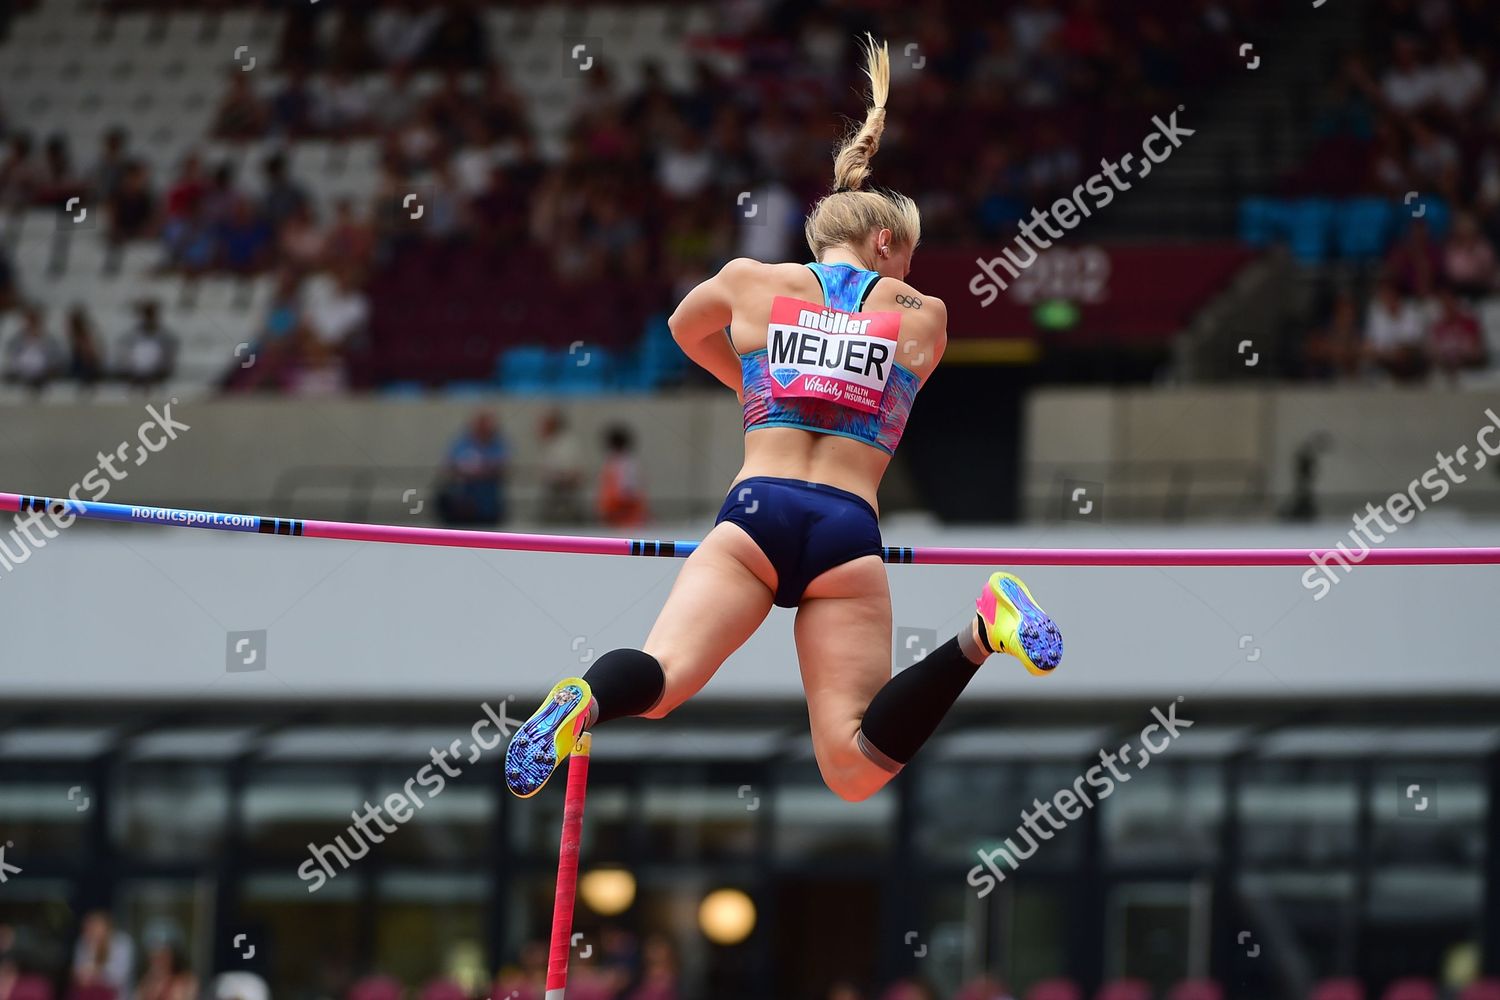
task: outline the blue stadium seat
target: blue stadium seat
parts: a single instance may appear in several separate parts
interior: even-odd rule
[[[509,349],[501,353],[497,361],[496,380],[499,386],[509,391],[521,393],[541,393],[548,389],[548,370],[551,360],[546,349],[537,345],[526,345]]]
[[[635,360],[639,368],[634,377],[647,389],[678,381],[682,378],[688,365],[686,357],[673,338],[665,314],[655,314],[649,318],[636,352]]]
[[[583,395],[603,393],[610,388],[614,360],[609,351],[596,345],[573,352],[558,351],[554,364],[555,378],[552,385],[558,392]]]
[[[1285,237],[1290,229],[1290,215],[1286,202],[1281,199],[1262,197],[1251,197],[1243,200],[1240,207],[1240,236],[1243,241],[1256,248],[1264,248]]]
[[[1435,195],[1421,195],[1408,205],[1398,203],[1396,207],[1400,225],[1400,232],[1405,233],[1415,219],[1420,218],[1426,223],[1433,239],[1441,239],[1446,236],[1451,224],[1452,210],[1445,200]]]
[[[1357,260],[1380,259],[1389,247],[1395,232],[1397,205],[1385,198],[1363,197],[1348,200],[1339,206],[1336,227],[1337,250],[1341,257]]]
[[[1337,207],[1335,201],[1319,198],[1308,198],[1295,201],[1291,206],[1291,225],[1290,244],[1293,254],[1301,261],[1312,263],[1322,262],[1328,257]]]

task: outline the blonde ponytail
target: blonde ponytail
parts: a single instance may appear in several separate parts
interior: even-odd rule
[[[867,34],[863,43],[865,59],[865,73],[871,84],[871,99],[863,125],[852,135],[847,138],[835,154],[834,174],[836,191],[859,191],[871,173],[870,162],[877,151],[886,121],[886,105],[889,93],[890,71],[888,45],[885,41],[877,44],[871,35]]]
[[[890,82],[889,46],[867,34],[862,43],[866,74],[871,86],[870,101],[863,124],[843,141],[834,155],[834,191],[817,202],[805,222],[805,236],[814,256],[820,258],[827,249],[844,244],[855,246],[880,229],[891,229],[896,245],[915,247],[920,238],[920,213],[912,199],[893,191],[864,187],[872,174],[871,163],[885,129]]]

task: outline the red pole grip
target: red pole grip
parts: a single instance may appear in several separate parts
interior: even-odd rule
[[[555,896],[545,1000],[562,1000],[566,986],[570,954],[583,817],[591,746],[591,734],[584,732],[570,755]]]

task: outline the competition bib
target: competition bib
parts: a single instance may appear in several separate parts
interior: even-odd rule
[[[895,346],[899,335],[900,317],[897,313],[848,312],[778,295],[773,302],[767,336],[768,369],[772,379],[772,398],[810,398],[833,402],[864,412],[877,413],[894,360]]]

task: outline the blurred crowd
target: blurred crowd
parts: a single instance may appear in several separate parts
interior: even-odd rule
[[[153,940],[141,946],[102,909],[83,916],[69,959],[58,954],[59,942],[45,940],[29,929],[0,922],[0,1000],[272,1000],[273,988],[260,973],[240,969],[200,981],[178,936],[155,932]],[[688,1000],[675,945],[661,933],[641,937],[620,927],[607,925],[589,936],[596,946],[574,950],[569,969],[569,1000]],[[472,1000],[477,996],[509,1000],[544,1000],[548,952],[541,941],[529,941],[492,977],[465,986],[475,970],[456,968],[423,984],[407,983],[381,972],[357,978],[341,991],[345,1000]],[[902,979],[877,992],[867,992],[849,981],[836,982],[825,991],[826,1000],[1015,1000],[999,979],[980,974],[946,997],[920,979]],[[292,984],[276,984],[277,991],[302,995],[307,991]],[[254,967],[262,963],[237,963]]]
[[[590,522],[621,530],[641,527],[651,517],[645,481],[638,462],[633,433],[623,425],[611,425],[603,431],[603,451],[595,481],[593,510],[585,502],[586,475],[582,448],[563,411],[553,407],[542,414],[533,433],[539,449],[537,464],[529,470],[535,492],[535,517],[541,525],[574,526]],[[442,464],[438,484],[438,513],[444,523],[455,526],[492,526],[506,523],[512,516],[510,442],[493,413],[479,410],[453,440]]]
[[[1500,11],[1490,0],[1383,0],[1373,7],[1361,51],[1347,56],[1319,102],[1315,127],[1322,141],[1293,185],[1301,190],[1342,195],[1376,193],[1408,205],[1416,195],[1437,195],[1446,206],[1443,231],[1431,229],[1424,210],[1411,209],[1402,233],[1372,274],[1335,276],[1326,290],[1326,326],[1309,339],[1304,357],[1308,375],[1330,378],[1374,375],[1405,382],[1454,375],[1490,365],[1480,308],[1500,292],[1496,245],[1500,238]]]
[[[162,246],[162,269],[187,275],[275,273],[277,293],[261,330],[256,366],[228,371],[232,387],[336,389],[346,384],[367,318],[359,292],[395,254],[416,245],[424,254],[459,249],[544,260],[561,282],[614,278],[647,284],[662,307],[733,255],[782,260],[801,256],[800,213],[829,185],[829,157],[862,86],[852,45],[865,29],[894,41],[900,113],[891,119],[875,178],[918,199],[927,241],[1002,238],[1031,210],[1081,181],[1109,138],[1099,122],[1128,123],[1132,140],[1153,113],[1236,68],[1236,46],[1279,4],[1238,0],[1193,0],[1118,8],[1098,0],[1021,0],[1003,9],[973,0],[941,0],[917,18],[901,7],[747,0],[716,6],[712,31],[680,42],[694,54],[690,80],[678,80],[647,63],[638,87],[623,89],[605,47],[571,106],[561,155],[542,155],[528,104],[495,54],[479,3],[387,0],[371,7],[286,4],[273,88],[257,89],[263,75],[230,70],[214,116],[214,138],[227,142],[374,139],[380,147],[379,184],[368,196],[326,204],[311,199],[282,154],[253,163],[188,156],[170,174],[154,173],[122,124],[107,135],[95,162],[80,170],[63,137],[10,133],[0,169],[0,210],[26,204],[54,206],[77,194],[102,207],[110,247],[152,239]],[[323,317],[304,302],[310,275],[334,274],[343,292]],[[765,224],[740,225],[747,191]],[[415,225],[403,199],[419,191],[423,213]],[[258,172],[253,196],[243,175]]]
[[[1435,378],[1453,382],[1462,372],[1486,369],[1491,363],[1480,310],[1496,298],[1500,277],[1494,245],[1481,231],[1473,215],[1459,214],[1446,238],[1436,240],[1423,219],[1414,220],[1377,269],[1369,298],[1363,305],[1349,282],[1335,284],[1327,324],[1308,338],[1304,353],[1305,370],[1311,377],[1328,379],[1377,377],[1402,382],[1417,382]]]
[[[161,933],[141,947],[105,910],[88,912],[79,923],[70,957],[58,952],[61,943],[24,926],[13,926],[0,920],[0,1000],[144,1000],[270,1000],[270,989],[258,975],[245,972],[224,973],[205,983],[194,972],[179,937]]]

